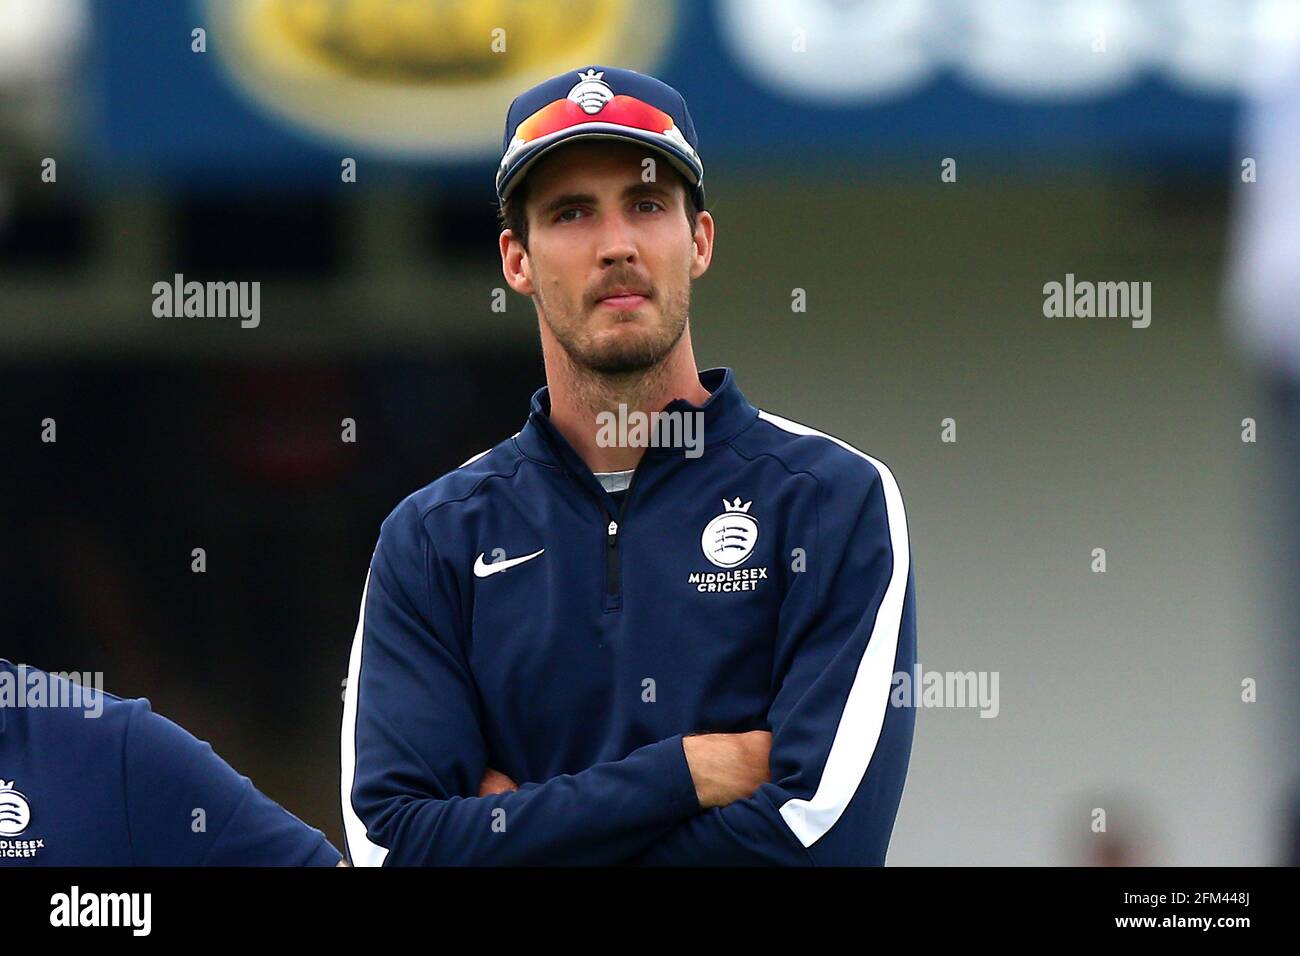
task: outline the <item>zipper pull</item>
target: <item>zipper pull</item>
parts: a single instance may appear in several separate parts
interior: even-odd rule
[[[612,547],[618,532],[618,525],[616,521],[611,520],[608,526],[607,533]]]

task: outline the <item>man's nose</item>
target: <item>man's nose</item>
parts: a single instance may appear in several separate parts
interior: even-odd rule
[[[603,227],[599,254],[603,264],[607,266],[614,265],[620,262],[634,262],[636,255],[636,247],[626,223],[619,217],[607,217]]]

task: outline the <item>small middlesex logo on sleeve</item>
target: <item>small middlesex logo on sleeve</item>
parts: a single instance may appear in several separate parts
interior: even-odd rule
[[[14,788],[14,781],[6,781],[0,778],[0,835],[11,836],[23,833],[29,824],[31,815],[30,805],[25,796]]]
[[[25,834],[30,825],[32,816],[30,800],[15,787],[16,781],[0,779],[0,859],[29,859],[35,857],[40,850],[44,849],[44,841],[39,839],[9,839]]]
[[[151,893],[138,893],[81,892],[79,886],[73,885],[68,893],[56,893],[51,898],[50,924],[54,927],[131,927],[133,936],[148,936],[151,931]]]

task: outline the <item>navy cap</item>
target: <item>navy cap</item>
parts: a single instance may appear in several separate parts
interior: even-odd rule
[[[630,141],[650,146],[667,158],[689,183],[699,208],[704,209],[703,171],[695,129],[683,97],[676,90],[656,78],[630,70],[596,65],[565,73],[545,81],[516,97],[508,111],[502,148],[503,154],[496,177],[497,199],[502,203],[531,167],[539,158],[563,143],[579,139],[613,139]]]

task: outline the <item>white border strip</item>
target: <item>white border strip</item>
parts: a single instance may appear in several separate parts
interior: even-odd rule
[[[341,797],[346,844],[353,866],[382,867],[389,850],[369,840],[366,826],[352,806],[351,794],[355,779],[355,738],[365,613],[370,575],[368,571],[362,597],[358,622],[349,657],[347,684],[345,689],[341,741]]]

